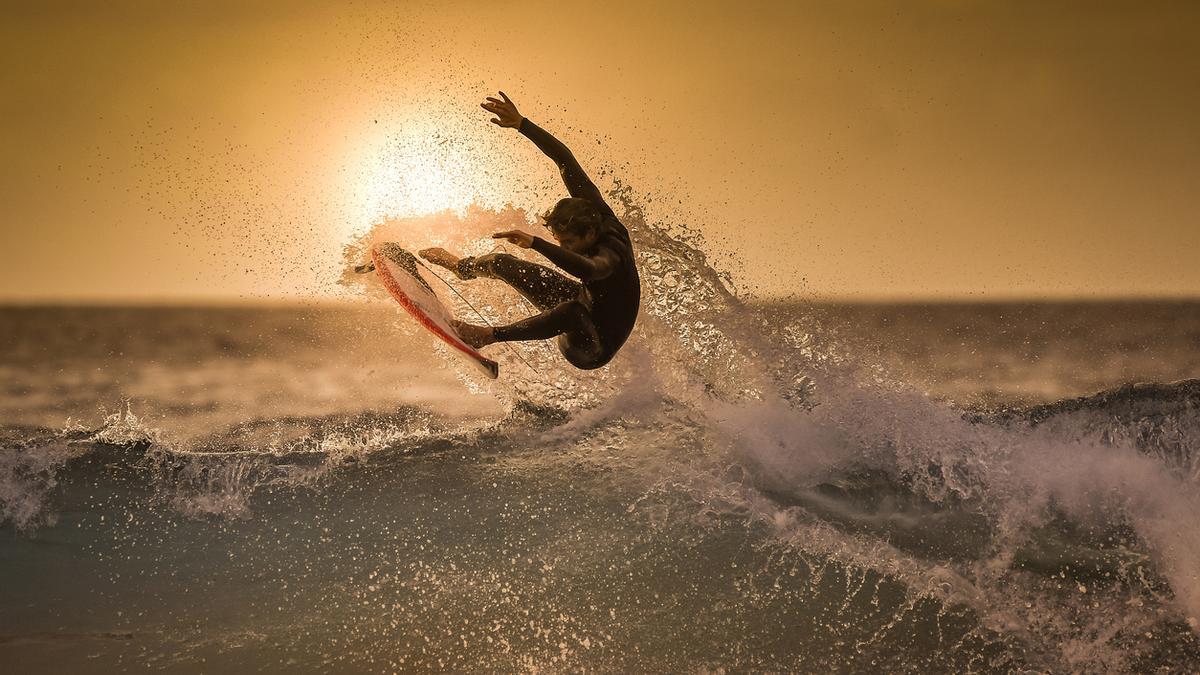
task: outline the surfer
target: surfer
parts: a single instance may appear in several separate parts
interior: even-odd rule
[[[454,326],[461,338],[476,349],[496,342],[556,339],[559,348],[568,362],[580,369],[597,369],[610,361],[626,340],[634,327],[640,303],[640,282],[630,236],[567,146],[520,114],[508,96],[499,91],[500,99],[488,96],[481,107],[496,116],[489,121],[503,128],[513,128],[530,140],[558,166],[570,197],[559,200],[543,219],[556,244],[520,230],[503,231],[492,235],[522,248],[532,248],[574,279],[550,268],[502,252],[462,259],[439,247],[420,251],[420,256],[455,273],[460,279],[491,278],[504,281],[526,297],[541,313],[510,325],[491,327],[456,321]]]

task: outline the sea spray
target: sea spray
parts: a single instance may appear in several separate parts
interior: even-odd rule
[[[505,363],[500,382],[482,381],[464,367],[449,392],[430,399],[424,387],[456,364],[385,299],[343,319],[278,321],[270,311],[237,315],[229,337],[179,340],[176,347],[243,345],[213,360],[205,350],[134,372],[152,378],[117,419],[69,429],[11,428],[4,449],[27,466],[9,484],[34,507],[5,511],[14,558],[34,586],[86,585],[82,592],[33,599],[7,587],[8,607],[46,606],[46,617],[76,617],[78,633],[124,630],[163,652],[171,665],[255,655],[267,664],[293,659],[318,669],[490,664],[508,669],[1012,670],[1063,671],[1185,669],[1200,653],[1188,619],[1194,615],[1195,400],[1188,385],[1150,387],[1031,409],[969,410],[929,396],[885,372],[802,305],[784,311],[747,307],[705,259],[702,246],[626,208],[647,284],[639,327],[616,361],[602,371],[575,373],[551,345],[513,345],[533,368],[500,347],[489,348]],[[522,214],[469,210],[378,233],[418,248],[427,242],[474,254],[490,250],[492,228],[524,222]],[[457,288],[492,320],[513,320],[531,311],[500,285],[483,279]],[[88,587],[120,599],[121,618],[84,604]],[[192,421],[187,439],[162,430]],[[277,355],[264,333],[288,344]],[[370,275],[350,280],[370,294]],[[165,625],[175,646],[160,646]],[[42,537],[67,546],[38,546]]]

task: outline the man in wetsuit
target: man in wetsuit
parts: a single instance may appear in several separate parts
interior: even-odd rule
[[[559,349],[570,363],[580,369],[597,369],[610,361],[632,332],[639,308],[640,284],[629,234],[568,148],[548,133],[520,115],[512,101],[501,91],[501,100],[489,96],[481,107],[496,116],[490,121],[500,127],[515,128],[541,149],[559,168],[570,197],[562,199],[545,215],[545,224],[558,244],[519,230],[500,232],[492,236],[524,248],[534,249],[579,282],[547,267],[503,253],[460,258],[438,247],[420,251],[421,256],[454,272],[461,280],[487,276],[508,283],[541,310],[540,314],[505,326],[491,327],[455,322],[455,327],[465,341],[478,348],[495,342],[541,340],[557,337]]]

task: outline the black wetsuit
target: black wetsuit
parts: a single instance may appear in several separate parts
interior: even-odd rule
[[[463,278],[486,276],[506,281],[542,310],[541,314],[510,325],[495,328],[494,333],[498,341],[539,340],[559,336],[560,350],[573,365],[585,369],[597,368],[609,362],[624,343],[634,327],[640,303],[640,281],[629,234],[568,148],[550,134],[525,118],[518,129],[557,164],[570,196],[589,200],[598,208],[602,218],[598,241],[583,256],[538,237],[534,238],[532,248],[582,283],[567,278],[555,271],[505,254],[495,254],[462,260],[457,270]]]

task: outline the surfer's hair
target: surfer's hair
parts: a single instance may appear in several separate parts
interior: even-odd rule
[[[545,216],[546,226],[556,234],[571,234],[575,236],[584,237],[599,231],[602,218],[599,209],[589,200],[580,198],[568,197],[560,200]]]

